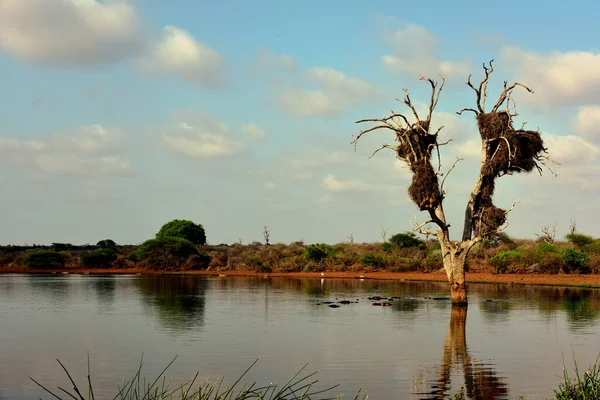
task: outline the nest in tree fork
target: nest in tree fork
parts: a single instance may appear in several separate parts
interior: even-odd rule
[[[515,130],[512,125],[511,116],[505,111],[500,112],[482,113],[476,115],[480,134],[483,140],[487,142],[485,166],[484,171],[486,175],[497,176],[519,172],[530,172],[538,166],[539,154],[546,150],[539,132],[526,130]]]
[[[406,162],[413,174],[412,178],[412,182],[408,189],[408,193],[410,197],[420,210],[432,210],[441,204],[442,198],[439,188],[437,175],[432,166],[430,160],[432,151],[437,145],[437,134],[428,134],[429,126],[429,121],[417,121],[416,123],[406,128],[397,131],[397,140],[399,144],[397,147],[397,153],[398,157]]]
[[[475,231],[477,235],[486,236],[486,235],[494,232],[506,222],[506,210],[497,207],[492,204],[485,206],[483,206],[475,216]]]

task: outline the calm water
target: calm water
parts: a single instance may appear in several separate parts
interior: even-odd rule
[[[243,381],[260,383],[283,382],[308,362],[306,373],[317,371],[321,385],[338,383],[348,399],[361,387],[367,390],[370,399],[433,399],[456,393],[464,385],[469,398],[500,399],[522,395],[537,399],[551,397],[561,378],[563,352],[568,366],[572,367],[572,350],[583,367],[593,363],[600,352],[600,291],[587,289],[469,285],[470,305],[466,314],[452,310],[448,300],[432,298],[447,296],[446,284],[379,281],[300,279],[249,277],[56,276],[0,275],[0,399],[48,398],[28,377],[54,388],[68,383],[55,358],[59,358],[73,374],[76,381],[84,383],[89,349],[97,399],[115,396],[117,384],[134,375],[143,353],[144,361],[143,375],[152,379],[175,355],[179,355],[167,375],[188,380],[199,370],[199,379],[214,381],[225,375],[225,383],[232,383],[257,357],[261,358]],[[390,307],[376,307],[366,298],[377,295],[396,298]],[[322,301],[355,300],[359,302],[331,308]]]

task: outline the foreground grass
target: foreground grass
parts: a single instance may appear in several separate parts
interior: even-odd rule
[[[147,381],[141,377],[143,362],[143,356],[139,366],[133,378],[118,387],[114,400],[157,400],[162,399],[197,400],[243,400],[248,399],[271,400],[310,400],[314,399],[327,400],[339,400],[344,396],[340,394],[331,397],[326,394],[339,386],[337,385],[318,390],[312,387],[319,381],[313,379],[317,372],[300,377],[300,373],[307,367],[307,363],[297,372],[281,387],[272,383],[266,386],[257,386],[256,382],[238,387],[241,380],[258,361],[258,359],[230,386],[222,387],[222,381],[216,383],[204,382],[196,385],[198,371],[191,381],[172,387],[171,379],[167,379],[165,374],[167,369],[175,362],[176,356],[153,381]],[[73,399],[78,400],[95,400],[88,354],[88,367],[87,380],[81,388],[75,382],[65,366],[57,358],[58,362],[68,377],[71,387],[70,391],[60,386],[57,387],[58,392],[54,392],[30,377],[32,381],[54,398],[61,400]],[[360,389],[353,399],[359,399],[368,400],[368,395],[360,395]]]
[[[148,381],[142,378],[143,356],[139,366],[132,379],[117,387],[117,392],[112,400],[149,400],[168,399],[191,400],[243,400],[248,399],[271,400],[338,400],[342,399],[343,394],[331,395],[331,391],[339,386],[335,385],[324,389],[315,389],[314,385],[319,381],[314,379],[316,372],[304,376],[300,375],[307,365],[305,365],[280,387],[272,383],[265,386],[259,386],[255,383],[239,385],[243,378],[258,361],[254,361],[231,386],[222,387],[222,381],[211,383],[207,381],[196,385],[198,372],[191,381],[173,387],[171,379],[167,379],[165,373],[174,362],[177,356],[162,370],[154,380]],[[574,354],[574,376],[570,377],[563,359],[563,380],[554,391],[556,400],[600,400],[600,354],[596,360],[595,364],[589,367],[585,372],[581,373]],[[95,400],[88,354],[88,367],[86,383],[80,388],[63,364],[57,360],[67,376],[70,384],[71,391],[59,386],[55,392],[30,377],[39,387],[56,399]],[[446,398],[453,400],[463,400],[467,398],[462,387],[459,392]],[[359,399],[368,400],[368,394],[363,394],[359,391],[352,399]],[[519,400],[528,400],[523,397],[518,397]]]

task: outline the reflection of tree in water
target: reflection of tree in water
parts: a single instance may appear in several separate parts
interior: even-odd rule
[[[204,277],[182,276],[148,276],[137,279],[136,283],[145,303],[155,309],[162,325],[169,330],[181,332],[200,327],[204,324],[205,304],[205,293],[209,283]]]
[[[491,400],[507,398],[508,390],[502,378],[497,376],[493,367],[488,364],[477,363],[469,356],[466,340],[466,327],[467,307],[452,307],[450,322],[444,343],[444,350],[437,380],[431,386],[431,391],[422,394],[422,399],[445,399],[450,396],[451,378],[452,369],[456,367],[462,367],[464,379],[465,394],[468,399]]]
[[[98,302],[103,306],[111,305],[114,301],[115,297],[116,283],[116,276],[95,276],[93,277],[89,277],[88,286],[92,287],[96,294]]]
[[[580,290],[565,289],[565,294],[564,299],[562,302],[562,308],[567,314],[567,318],[572,328],[575,329],[584,326],[589,326],[594,324],[600,313],[600,309],[598,300],[598,291],[594,291],[589,289],[578,289]]]
[[[41,295],[49,299],[53,304],[67,302],[70,295],[70,287],[69,276],[49,274],[50,275],[26,275],[26,278],[33,293]]]
[[[492,301],[483,301],[479,303],[479,307],[482,312],[483,317],[490,322],[504,322],[508,320],[508,315],[513,307],[513,303],[507,300],[494,300]]]
[[[574,330],[595,325],[600,317],[600,290],[594,289],[566,288],[546,288],[543,292],[539,299],[538,305],[538,309],[542,315],[551,316],[562,310],[566,313],[568,323],[570,328]]]

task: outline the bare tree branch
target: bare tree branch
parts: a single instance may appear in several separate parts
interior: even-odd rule
[[[438,236],[437,232],[435,232],[429,229],[425,229],[424,227],[434,222],[432,219],[421,224],[418,221],[417,217],[415,215],[415,221],[410,221],[411,226],[413,232],[417,232],[426,236],[426,237],[430,236],[434,236],[436,237]]]
[[[460,161],[465,160],[462,158],[457,157],[450,169],[448,170],[443,179],[440,186],[440,190],[443,196],[445,194],[444,187],[445,182],[448,177],[453,170]]]
[[[474,112],[476,114],[480,113],[476,110],[472,108],[464,108],[457,112],[458,115],[462,115],[463,112],[468,111]]]
[[[370,158],[372,158],[375,154],[384,149],[389,149],[393,150],[397,152],[397,146],[389,145],[390,144],[385,144],[383,145],[374,151],[373,152],[369,157]]]

